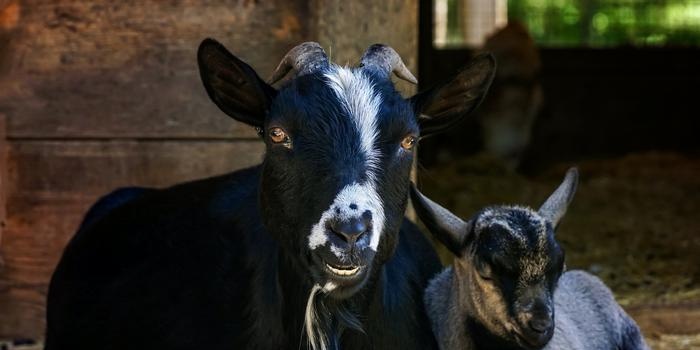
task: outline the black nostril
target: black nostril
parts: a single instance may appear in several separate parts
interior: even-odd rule
[[[361,218],[353,218],[348,220],[338,220],[333,223],[330,227],[332,232],[349,244],[354,245],[357,240],[368,230],[368,224]]]
[[[551,318],[547,317],[548,318],[538,318],[529,320],[528,323],[529,327],[535,332],[540,333],[544,333],[548,331],[551,327],[552,326],[552,322]]]

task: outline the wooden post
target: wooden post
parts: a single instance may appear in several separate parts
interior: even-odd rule
[[[7,189],[6,191],[7,183],[7,160],[8,146],[6,140],[6,119],[4,115],[0,113],[0,244],[1,246],[3,233],[6,223],[6,201]],[[4,265],[4,261],[1,254],[3,250],[0,250],[0,270]]]

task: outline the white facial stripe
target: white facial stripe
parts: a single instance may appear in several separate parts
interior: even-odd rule
[[[331,218],[333,214],[331,210],[328,210],[323,213],[319,222],[312,227],[311,233],[309,236],[309,246],[312,250],[317,248],[326,244],[328,240],[328,238],[326,234],[325,223]]]
[[[377,116],[379,112],[382,101],[381,96],[374,90],[374,85],[366,75],[360,70],[353,70],[349,68],[335,66],[325,74],[328,84],[342,104],[344,109],[353,119],[356,127],[361,139],[361,148],[366,157],[366,162],[368,169],[368,175],[373,181],[377,181],[374,172],[378,169],[380,155],[378,150],[375,146],[376,140],[378,136]]]
[[[337,66],[333,66],[325,75],[328,85],[334,92],[346,112],[352,119],[360,137],[360,146],[365,158],[367,180],[364,184],[355,183],[347,186],[338,193],[332,204],[322,215],[318,223],[313,226],[309,239],[309,246],[312,250],[326,244],[328,240],[326,229],[326,222],[332,218],[344,220],[361,217],[368,210],[372,215],[372,226],[370,234],[370,249],[377,251],[385,220],[382,202],[376,189],[377,177],[376,173],[379,167],[380,153],[376,145],[378,134],[377,117],[382,101],[381,96],[375,91],[373,82],[362,71]],[[341,259],[343,253],[338,247],[330,246],[331,251]],[[350,208],[351,203],[355,205],[355,209]]]
[[[347,219],[357,217],[361,217],[364,212],[370,211],[372,215],[372,227],[370,233],[370,249],[377,251],[385,220],[382,202],[375,188],[373,183],[369,182],[364,184],[355,183],[347,186],[340,191],[331,205],[322,215],[318,223],[313,226],[309,238],[309,246],[312,250],[327,243],[328,239],[326,229],[326,222],[332,218]],[[350,209],[351,204],[355,205],[356,209]]]

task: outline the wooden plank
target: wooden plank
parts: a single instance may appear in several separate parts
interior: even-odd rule
[[[199,80],[195,59],[196,48],[201,39],[210,36],[218,38],[266,77],[288,49],[309,36],[316,36],[337,62],[354,64],[368,45],[379,41],[391,44],[415,73],[417,65],[417,1],[355,2],[330,1],[314,3],[314,18],[308,18],[309,10],[304,2],[279,0],[262,2],[213,0],[203,4],[194,0],[163,3],[156,0],[125,3],[106,0],[87,1],[73,0],[52,1],[28,0],[21,2],[22,25],[14,31],[6,59],[7,73],[0,75],[0,106],[9,116],[8,134],[13,138],[107,138],[111,137],[142,138],[166,136],[184,138],[211,138],[254,137],[253,130],[238,123],[233,123],[208,100]],[[408,95],[415,89],[402,81],[398,87]]]
[[[257,69],[265,79],[289,48],[301,41],[306,34],[303,24],[304,2],[277,0],[263,2],[215,0],[205,2],[190,0],[164,2],[157,0],[132,1],[90,0],[28,0],[19,2],[20,24],[14,29],[0,67],[0,110],[8,115],[8,135],[12,138],[156,138],[164,136],[178,138],[219,138],[254,137],[254,132],[241,124],[232,122],[209,101],[199,79],[196,61],[196,48],[204,37],[215,37]]]
[[[10,339],[22,337],[43,338],[45,305],[49,279],[65,246],[92,201],[86,199],[44,199],[29,203],[25,200],[15,199],[10,202],[21,204],[24,208],[19,215],[9,215],[2,252],[6,259],[6,265],[0,276],[0,310],[3,310],[3,317],[0,323],[0,338]]]
[[[4,228],[6,224],[6,194],[7,168],[7,163],[6,124],[6,119],[4,115],[0,113],[0,247],[2,244],[2,240]],[[0,256],[0,270],[1,272],[4,265],[4,260],[1,253]]]
[[[12,339],[40,339],[44,338],[45,321],[44,323],[45,313],[44,301],[46,298],[46,289],[41,290],[34,288],[10,287],[0,285],[0,310],[2,310],[3,319],[0,323],[0,336],[3,340]]]
[[[3,314],[0,324],[0,338],[27,337],[43,337],[45,297],[49,279],[66,243],[73,234],[87,209],[100,196],[117,187],[137,185],[162,187],[181,182],[228,172],[259,163],[265,145],[258,141],[243,141],[233,142],[221,141],[201,142],[161,141],[133,142],[123,141],[97,142],[14,141],[9,143],[8,176],[7,221],[0,253],[5,259],[5,267],[0,272],[0,308]]]
[[[351,1],[333,1],[317,0],[312,2],[311,9],[311,30],[316,33],[316,38],[331,54],[334,61],[339,64],[356,64],[368,46],[377,43],[383,43],[392,46],[401,56],[404,62],[414,75],[418,76],[418,0],[398,0],[376,1],[367,0]],[[394,78],[398,88],[406,97],[415,93],[415,86],[404,81]]]
[[[259,163],[262,159],[264,144],[260,141],[155,141],[14,141],[9,143],[8,175],[9,203],[18,197],[37,198],[51,198],[69,196],[92,197],[120,186],[131,185],[154,186],[159,187],[207,176],[224,173],[237,169]],[[9,205],[8,216],[16,215],[19,210]]]

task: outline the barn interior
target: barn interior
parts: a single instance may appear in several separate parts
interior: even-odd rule
[[[653,349],[700,349],[700,230],[696,220],[700,207],[700,128],[694,103],[700,82],[700,3],[696,0],[484,0],[294,1],[212,0],[206,1],[0,0],[0,349],[39,349],[44,335],[46,293],[54,267],[88,207],[104,194],[120,186],[165,186],[220,174],[260,163],[264,146],[253,129],[229,119],[209,101],[199,79],[195,57],[198,43],[207,36],[218,39],[263,75],[271,73],[281,57],[293,46],[308,39],[319,42],[337,63],[355,64],[367,45],[381,41],[394,47],[419,80],[418,87],[396,80],[397,88],[407,96],[450,77],[476,53],[493,52],[500,67],[490,91],[477,113],[444,134],[420,141],[416,180],[424,193],[465,218],[487,205],[516,203],[537,207],[558,183],[569,166],[577,166],[582,176],[578,192],[556,236],[565,247],[568,269],[584,269],[602,278],[638,323]],[[452,259],[444,248],[436,243],[445,264]]]

